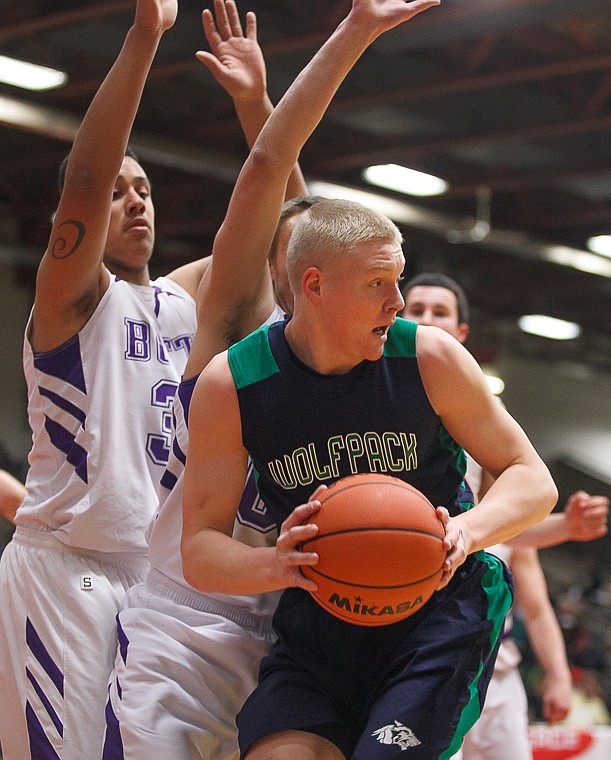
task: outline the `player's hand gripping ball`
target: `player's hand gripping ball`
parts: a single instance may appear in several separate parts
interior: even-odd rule
[[[319,534],[303,543],[303,550],[317,552],[320,560],[315,566],[302,566],[303,574],[317,583],[319,589],[311,595],[325,610],[344,621],[364,626],[388,625],[408,617],[420,609],[431,597],[440,579],[446,554],[443,542],[445,531],[431,503],[421,492],[397,478],[375,474],[360,474],[341,479],[330,486],[319,498],[322,506],[309,520],[319,527]]]

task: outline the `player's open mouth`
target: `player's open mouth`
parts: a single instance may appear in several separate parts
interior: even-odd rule
[[[386,338],[387,333],[389,328],[388,326],[381,326],[376,328],[372,331],[376,336],[377,336],[381,338]]]

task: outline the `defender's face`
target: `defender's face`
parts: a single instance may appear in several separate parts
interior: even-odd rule
[[[466,339],[465,329],[466,325],[459,323],[457,298],[453,292],[444,287],[419,285],[414,287],[405,295],[405,307],[402,313],[403,317],[419,324],[437,326],[450,334],[462,342]]]
[[[341,261],[334,262],[321,281],[324,296],[326,325],[333,336],[336,350],[342,354],[347,370],[365,359],[375,361],[382,357],[390,328],[404,304],[399,285],[405,262],[401,246],[395,243],[366,242],[358,245],[353,254],[342,257]]]
[[[150,182],[141,166],[134,159],[125,156],[114,186],[110,220],[104,256],[104,261],[111,270],[137,272],[145,269],[151,256],[154,242],[154,208],[151,196]]]

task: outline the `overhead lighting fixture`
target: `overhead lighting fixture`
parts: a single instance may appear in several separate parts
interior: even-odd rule
[[[604,234],[591,237],[587,240],[587,247],[593,252],[611,258],[611,234]]]
[[[39,91],[57,88],[66,84],[68,77],[65,72],[0,55],[0,82],[24,89]]]
[[[386,164],[370,166],[363,171],[362,176],[368,183],[405,194],[421,197],[429,197],[444,194],[448,189],[449,185],[445,180],[428,174],[395,164]]]
[[[498,396],[502,394],[505,388],[505,384],[503,380],[499,377],[494,374],[484,371],[484,375],[489,388],[493,395]]]
[[[416,212],[412,207],[402,201],[375,193],[371,193],[366,191],[351,187],[315,180],[308,183],[309,194],[331,199],[339,199],[348,200],[359,203],[379,213],[384,214],[395,222],[408,224],[413,223]]]
[[[581,333],[581,328],[578,324],[571,322],[544,315],[524,315],[518,320],[519,327],[525,332],[550,339],[559,340],[569,340],[577,338]]]

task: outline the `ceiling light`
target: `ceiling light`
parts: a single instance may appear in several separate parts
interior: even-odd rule
[[[558,340],[568,340],[577,338],[581,333],[581,328],[578,324],[544,315],[524,315],[518,321],[519,327],[525,332],[547,338]]]
[[[56,88],[66,84],[68,77],[65,72],[0,55],[0,81],[7,84],[25,89],[41,91]]]
[[[599,235],[591,237],[587,240],[587,247],[592,251],[601,255],[611,258],[611,234],[606,234],[604,235]]]
[[[369,166],[364,170],[362,176],[369,183],[402,193],[420,197],[428,197],[442,194],[446,192],[449,186],[447,182],[440,178],[395,164]]]
[[[385,215],[396,222],[409,224],[414,222],[414,217],[416,213],[412,207],[401,201],[376,193],[372,193],[352,187],[319,181],[310,181],[308,185],[309,194],[325,197],[323,198],[349,200],[363,205],[372,210]]]
[[[490,390],[495,396],[499,396],[503,393],[505,386],[504,381],[499,377],[486,371],[484,373],[486,381]]]

